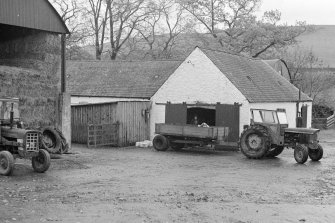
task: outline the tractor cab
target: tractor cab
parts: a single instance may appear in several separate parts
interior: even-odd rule
[[[256,109],[251,109],[251,125],[260,125],[268,129],[270,131],[268,131],[271,136],[272,141],[271,144],[278,145],[284,145],[284,136],[285,130],[288,126],[288,122],[286,113],[285,109],[272,110]]]

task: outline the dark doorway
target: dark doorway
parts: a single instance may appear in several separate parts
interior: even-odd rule
[[[194,121],[195,119],[195,115],[197,118],[197,124],[200,124],[205,123],[210,126],[215,126],[215,112],[216,114],[214,107],[213,109],[197,107],[187,108],[187,124],[196,124]]]

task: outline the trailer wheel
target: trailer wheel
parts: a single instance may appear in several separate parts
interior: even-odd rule
[[[156,135],[153,140],[153,144],[154,148],[158,151],[166,151],[168,149],[169,145],[168,140],[165,136],[161,135]]]
[[[301,144],[298,144],[294,149],[294,157],[297,163],[298,163],[302,164],[306,162],[308,158],[308,150],[306,146]]]
[[[38,156],[32,158],[32,166],[35,172],[42,173],[48,170],[50,166],[50,155],[47,150],[41,149],[40,150]]]
[[[5,175],[7,176],[11,174],[13,170],[14,166],[14,158],[12,154],[10,152],[6,151],[1,151],[0,154],[0,173],[1,175]]]
[[[277,146],[272,148],[267,152],[266,157],[275,157],[279,155],[283,152],[284,148],[284,146]]]
[[[308,154],[311,160],[314,161],[319,161],[323,156],[323,149],[321,145],[319,144],[317,144],[317,149],[312,149],[308,148]]]
[[[170,146],[173,150],[178,151],[182,150],[182,147],[183,149],[185,144],[181,143],[170,143]]]
[[[267,153],[270,146],[270,142],[271,140],[267,130],[265,127],[257,125],[253,126],[251,126],[242,132],[240,141],[240,145],[241,151],[246,157],[255,159],[259,159],[263,157]]]

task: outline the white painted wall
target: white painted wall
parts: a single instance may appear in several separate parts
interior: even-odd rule
[[[149,101],[146,99],[128,98],[121,98],[103,97],[89,97],[75,96],[71,96],[71,105],[77,104],[94,103],[102,103],[109,102],[126,101]]]
[[[155,103],[165,103],[169,101],[172,103],[180,103],[185,102],[189,104],[193,104],[197,102],[203,103],[214,104],[218,102],[222,104],[233,104],[237,102],[242,104],[240,114],[240,129],[242,129],[244,123],[250,122],[248,102],[245,97],[213,63],[201,50],[195,49],[189,56],[161,87],[151,99],[153,101],[150,120],[150,137],[153,138],[155,129],[155,123],[165,123],[165,105],[160,105]]]

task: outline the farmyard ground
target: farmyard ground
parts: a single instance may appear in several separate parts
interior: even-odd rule
[[[58,159],[53,159],[49,171],[43,174],[34,173],[28,161],[18,160],[12,177],[0,176],[0,222],[100,222],[236,222],[335,222],[335,130],[321,132],[321,143],[324,148],[324,158],[319,162],[308,161],[303,165],[296,164],[293,155],[293,150],[285,150],[277,159],[249,160],[239,152],[227,151],[189,150],[181,152],[170,151],[164,152],[157,152],[152,149],[131,147],[127,148],[86,149],[85,146],[75,145],[72,150],[73,154],[63,155]]]

